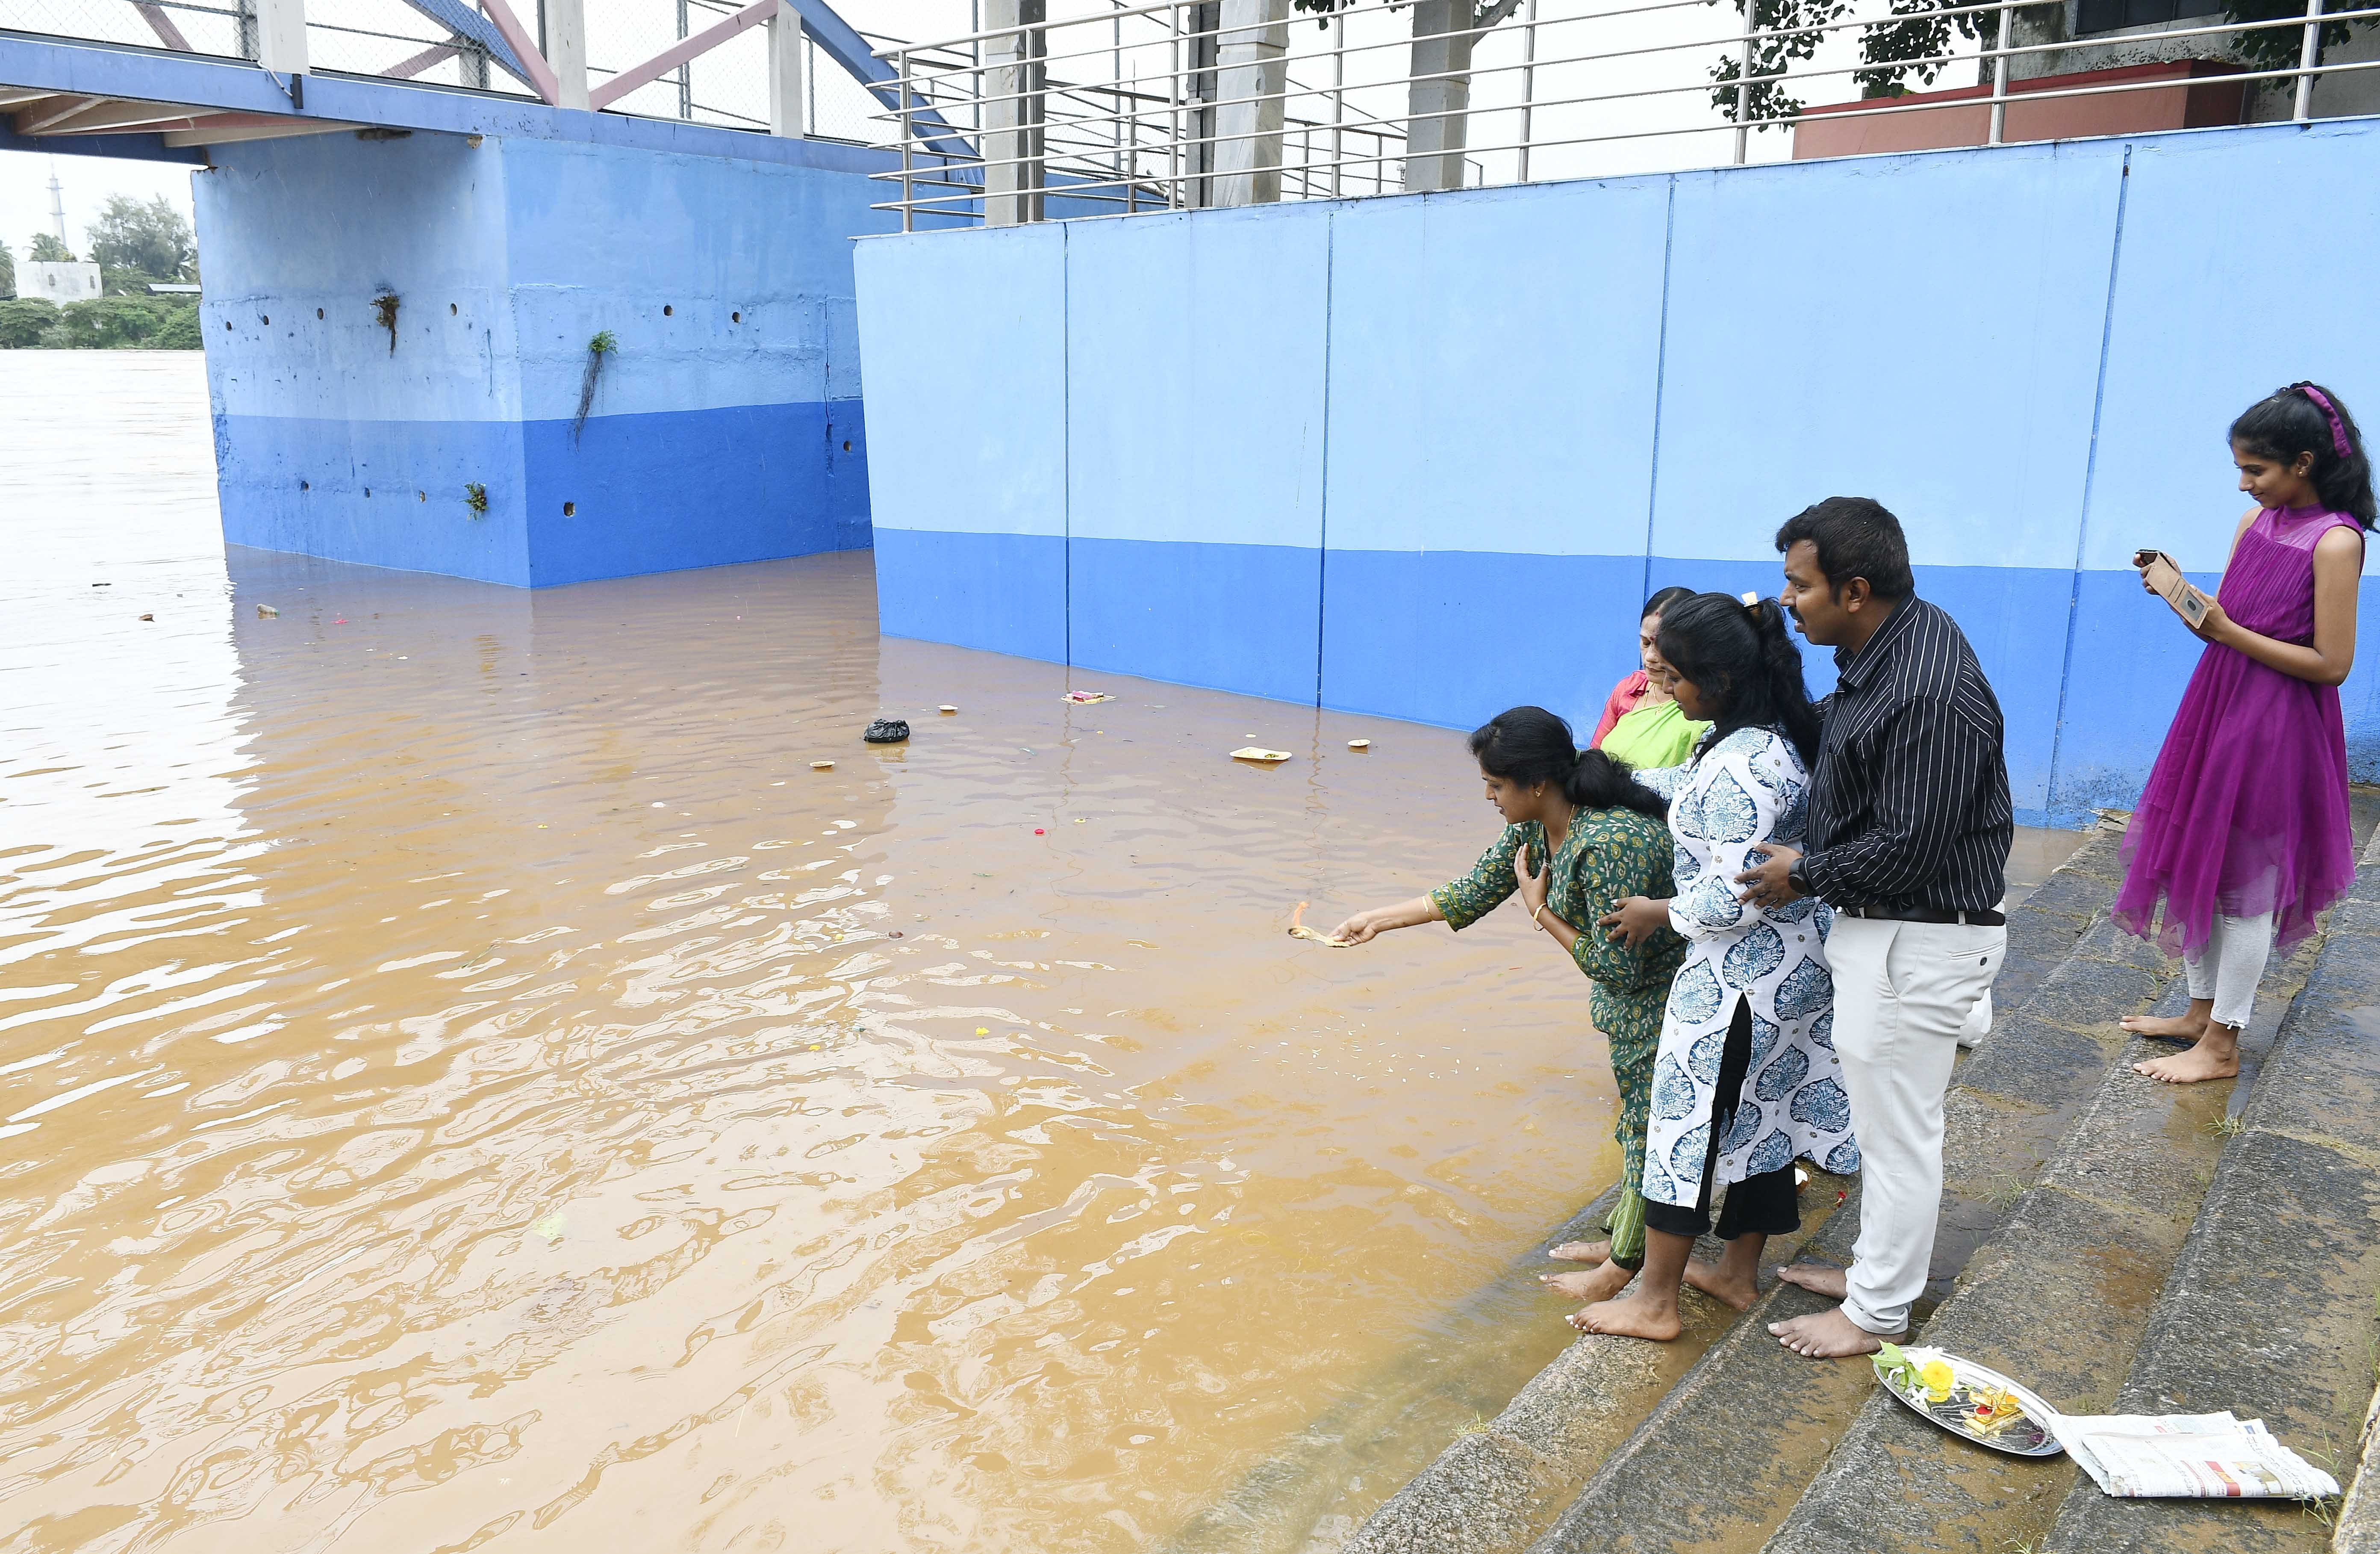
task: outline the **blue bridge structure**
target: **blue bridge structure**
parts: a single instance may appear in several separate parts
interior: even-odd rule
[[[871,207],[892,153],[813,133],[820,66],[864,91],[889,74],[859,35],[821,0],[762,0],[593,83],[567,6],[549,3],[534,36],[498,1],[407,0],[429,37],[379,77],[307,68],[323,20],[272,0],[242,7],[208,54],[189,6],[124,6],[124,20],[155,30],[143,43],[0,32],[0,147],[191,163],[204,291],[201,310],[225,538],[237,544],[528,587],[868,546],[868,445],[856,327],[852,238],[899,223]],[[746,127],[603,110],[637,91],[664,96],[698,57],[739,40],[764,47],[769,87]],[[495,89],[409,79],[436,63]]]

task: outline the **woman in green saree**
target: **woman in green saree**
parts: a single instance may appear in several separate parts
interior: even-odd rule
[[[1641,1184],[1653,1063],[1670,981],[1687,949],[1682,939],[1666,931],[1633,947],[1595,929],[1595,920],[1631,894],[1661,894],[1671,886],[1671,846],[1664,801],[1633,781],[1628,768],[1600,751],[1577,751],[1569,723],[1539,707],[1519,707],[1500,714],[1469,737],[1488,796],[1507,824],[1469,875],[1408,902],[1360,913],[1342,924],[1333,935],[1362,944],[1383,931],[1442,919],[1458,932],[1516,893],[1531,922],[1593,982],[1589,1008],[1595,1025],[1607,1038],[1621,1105],[1615,1137],[1623,1150],[1621,1199],[1609,1220],[1609,1246],[1568,1244],[1555,1255],[1601,1267],[1547,1279],[1562,1293],[1583,1300],[1609,1299],[1625,1287],[1641,1261],[1645,1237]]]
[[[1684,764],[1710,724],[1687,719],[1671,695],[1670,671],[1659,656],[1656,638],[1663,612],[1670,604],[1692,596],[1692,590],[1677,586],[1659,590],[1645,601],[1640,619],[1640,668],[1614,685],[1590,745],[1637,770],[1656,770]]]

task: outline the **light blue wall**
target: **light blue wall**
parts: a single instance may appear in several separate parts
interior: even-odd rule
[[[1876,496],[1908,527],[1922,590],[1961,618],[2004,703],[2012,788],[2026,820],[2071,823],[2136,795],[2199,650],[2124,564],[2138,545],[2161,544],[2211,583],[2240,511],[2222,430],[2253,397],[2300,377],[2379,405],[2380,314],[2336,290],[2340,263],[2380,241],[2380,202],[2339,198],[2380,181],[2380,121],[2359,120],[1772,166],[1642,178],[863,241],[857,276],[880,462],[872,478],[880,596],[887,631],[1458,727],[1533,700],[1590,726],[1611,681],[1633,665],[1636,606],[1658,586],[1774,589],[1778,523],[1826,494]],[[957,612],[947,601],[990,592],[989,557],[1027,539],[1041,548],[1029,623],[996,598]],[[2355,772],[2380,780],[2380,674],[2367,661],[2344,690]],[[2313,249],[2241,219],[2247,207],[2313,212],[2324,235]],[[1815,690],[1834,678],[1823,653],[1808,663]]]
[[[886,226],[865,175],[843,164],[745,160],[552,138],[420,134],[388,141],[332,134],[223,147],[194,183],[208,292],[203,310],[225,539],[235,543],[530,587],[868,545],[867,455],[850,258],[852,235]],[[573,428],[591,338],[601,330],[616,337],[584,428]],[[372,307],[382,291],[400,297],[395,350]],[[475,518],[463,503],[466,482],[485,485],[490,510]]]

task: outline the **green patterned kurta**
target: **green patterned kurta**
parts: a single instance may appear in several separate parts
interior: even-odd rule
[[[1643,1244],[1641,1185],[1650,1100],[1650,1083],[1669,989],[1688,947],[1681,937],[1665,928],[1634,950],[1607,938],[1595,923],[1621,899],[1636,894],[1663,900],[1673,895],[1671,838],[1665,824],[1633,811],[1580,809],[1553,861],[1546,910],[1579,930],[1572,958],[1593,982],[1589,1003],[1594,1023],[1606,1036],[1621,1108],[1614,1137],[1623,1149],[1622,1196],[1611,1220],[1613,1257],[1632,1267],[1641,1257]],[[1469,875],[1430,892],[1430,898],[1456,931],[1471,925],[1514,893],[1513,857],[1524,844],[1541,868],[1546,848],[1542,824],[1533,821],[1507,827]]]

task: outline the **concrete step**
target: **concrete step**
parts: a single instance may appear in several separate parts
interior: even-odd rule
[[[1766,1329],[1768,1321],[1823,1308],[1827,1302],[1787,1285],[1769,1292],[1585,1488],[1536,1548],[1535,1554],[1666,1549],[1680,1546],[1717,1551],[1758,1549],[1802,1504],[1806,1488],[1835,1477],[1847,1459],[1865,1458],[1866,1407],[1876,1390],[1867,1365],[1814,1363],[1785,1351]],[[2115,1021],[2151,1003],[2169,977],[2160,959],[2116,932],[2105,918],[2119,838],[2099,836],[2056,888],[2050,901],[2101,912],[2054,969],[1961,1067],[1946,1101],[1946,1235],[1935,1272],[1946,1280],[1984,1243],[1942,1313],[1973,1301],[1973,1281],[1993,1264],[2002,1238],[2025,1233],[2024,1205],[2041,1192],[2034,1180],[2058,1140],[2102,1131],[2103,1094],[2126,1047]],[[1828,1550],[1961,1547],[1935,1539],[1941,1506],[1912,1515],[1898,1487],[1878,1491],[1876,1516],[1859,1504],[1870,1486],[1846,1482],[1844,1527],[1815,1526],[1790,1547]],[[1837,1263],[1847,1261],[1857,1221],[1843,1215],[1814,1251]],[[2144,1314],[2157,1283],[2149,1277],[2134,1300]],[[2187,1212],[2168,1236],[2178,1248]],[[2061,1152],[2048,1169],[2054,1177],[2070,1159]]]
[[[1666,1347],[1592,1335],[1580,1337],[1493,1420],[1464,1436],[1367,1520],[1345,1546],[1348,1554],[1395,1554],[1424,1549],[1475,1554],[1516,1554],[1561,1519],[1539,1548],[1658,1548],[1705,1541],[1695,1528],[1710,1498],[1693,1487],[1710,1478],[1767,1487],[1760,1503],[1779,1514],[1822,1462],[1833,1433],[1826,1424],[1852,1414],[1863,1384],[1849,1367],[1811,1365],[1785,1354],[1764,1330],[1767,1321],[1816,1308],[1822,1303],[1791,1287],[1772,1286],[1744,1317],[1688,1290],[1686,1338]],[[2004,1210],[2072,1114],[2071,1096],[2106,1062],[2105,1046],[2068,1028],[2078,1011],[2121,1005],[2126,1013],[2154,994],[2157,978],[2131,965],[2074,953],[2116,887],[2119,831],[2103,828],[2010,916],[2010,951],[1995,991],[2001,1015],[1992,1037],[1962,1064],[1953,1112],[1953,1155],[1966,1169],[1952,1184],[1952,1220],[1943,1239],[1944,1280]],[[1804,1227],[1796,1245],[1781,1239],[1770,1248],[1770,1265],[1800,1253],[1842,1262],[1856,1233],[1857,1185],[1820,1176],[1803,1192]],[[1778,1427],[1749,1431],[1730,1398],[1759,1396],[1759,1414]]]
[[[2024,1380],[2056,1407],[2081,1414],[2132,1410],[2120,1397],[2119,1378],[2151,1342],[2166,1291],[2192,1277],[2181,1262],[2218,1173],[2237,1152],[2238,1111],[2249,1099],[2243,1085],[2170,1087],[2132,1074],[2131,1063],[2174,1049],[2120,1036],[2110,1014],[2097,1034],[2116,1047],[2093,1096],[2040,1176],[1918,1336],[1920,1342],[1965,1354]],[[1831,1459],[1765,1547],[1772,1554],[1904,1550],[2038,1548],[2062,1507],[2080,1495],[2105,1499],[2065,1457],[2025,1462],[1987,1453],[1925,1424],[1861,1376],[1870,1392]],[[2267,974],[2254,1022],[2243,1036],[2244,1073],[2276,1047],[2324,945],[2320,935]],[[2101,920],[2083,937],[2077,953],[2146,968],[2163,965],[2154,951]],[[2177,976],[2159,1009],[2178,1013],[2187,997]],[[2369,806],[2358,805],[2359,828],[2369,829]]]
[[[2108,1413],[2231,1412],[2262,1418],[2283,1441],[2349,1485],[2356,1476],[2374,1389],[2375,1300],[2380,1293],[2380,842],[2367,851],[2353,894],[2335,911],[2309,975],[2264,1066]],[[2369,1486],[2351,1526],[2342,1521],[2334,1545],[2331,1510],[2285,1502],[2111,1499],[2083,1477],[2067,1493],[2043,1544],[2044,1554],[2313,1554],[2327,1548],[2380,1546]]]

